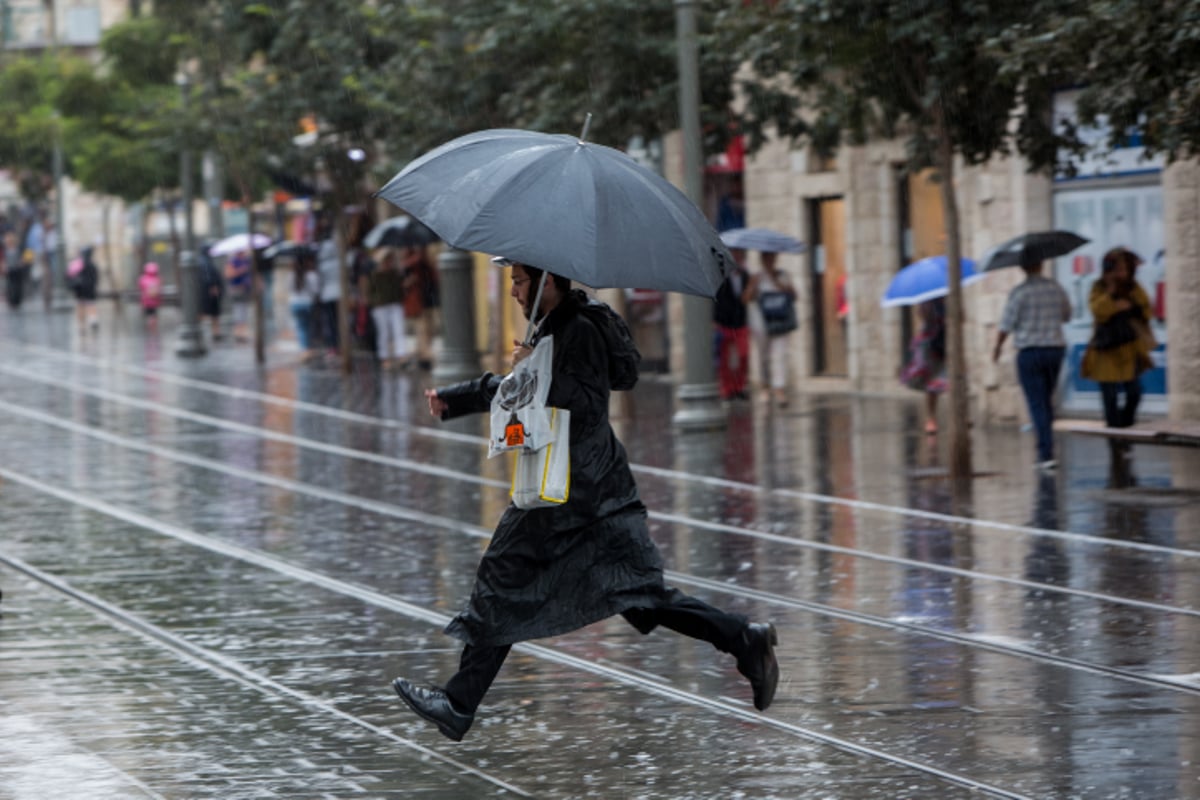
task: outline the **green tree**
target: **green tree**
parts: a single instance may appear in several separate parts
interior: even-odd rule
[[[1080,86],[1075,121],[1036,137],[1043,147],[1038,163],[1051,163],[1085,147],[1078,134],[1080,124],[1108,130],[1103,149],[1114,149],[1126,145],[1130,134],[1135,132],[1148,152],[1165,154],[1170,161],[1200,154],[1200,94],[1200,5],[1190,0],[1166,0],[1152,4],[1130,0],[1045,0],[1032,4],[1027,15],[997,36],[992,45],[1004,55],[1003,71],[1022,80],[1023,99],[1034,107],[1045,106],[1045,86]]]
[[[668,0],[527,0],[517,3],[500,0],[453,0],[404,3],[404,30],[410,33],[390,63],[396,81],[386,88],[394,114],[388,145],[400,164],[434,146],[471,131],[495,127],[517,127],[556,133],[578,133],[588,112],[594,114],[588,137],[604,144],[623,148],[634,135],[650,140],[679,127],[674,4]],[[708,148],[721,149],[730,135],[731,78],[737,63],[729,52],[711,47],[717,3],[701,3],[702,113]]]
[[[54,104],[56,63],[49,58],[7,56],[0,71],[0,164],[12,170],[26,199],[36,201],[44,199],[50,188],[49,176],[55,137],[59,129],[59,121]]]
[[[915,171],[932,165],[938,174],[945,213],[950,284],[947,300],[947,353],[950,402],[950,474],[959,479],[973,474],[968,421],[967,373],[962,335],[961,240],[954,184],[955,156],[970,164],[981,163],[1026,141],[1010,135],[1010,119],[1021,115],[1017,103],[1021,75],[1003,69],[999,53],[987,45],[1024,19],[1027,11],[1017,4],[967,0],[783,0],[768,3],[733,3],[722,18],[728,46],[746,58],[755,74],[740,83],[748,102],[743,120],[754,146],[772,129],[787,137],[811,139],[819,149],[828,151],[843,143],[860,144],[873,137],[902,138],[907,144],[908,166]]]

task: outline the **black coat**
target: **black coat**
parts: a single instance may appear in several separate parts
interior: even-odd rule
[[[661,557],[648,535],[646,509],[639,498],[624,449],[609,424],[608,356],[601,332],[578,312],[578,301],[570,295],[551,312],[535,339],[552,333],[554,340],[553,374],[548,404],[570,410],[570,499],[562,506],[525,510],[510,505],[504,513],[479,566],[469,605],[446,627],[446,633],[476,646],[494,646],[565,633],[626,610],[659,606],[665,599]],[[439,396],[449,404],[446,418],[488,410],[500,378],[487,374],[476,380],[439,390]]]
[[[98,274],[98,268],[90,256],[84,256],[83,261],[83,267],[72,280],[72,288],[77,299],[83,301],[93,301],[97,300]]]

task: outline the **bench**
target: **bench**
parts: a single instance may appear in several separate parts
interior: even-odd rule
[[[1054,422],[1054,430],[1066,433],[1101,436],[1118,441],[1124,441],[1132,443],[1200,447],[1200,423],[1191,421],[1172,421],[1163,419],[1140,422],[1126,428],[1108,428],[1102,420],[1059,419]]]

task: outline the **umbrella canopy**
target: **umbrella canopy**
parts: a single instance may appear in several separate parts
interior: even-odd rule
[[[1023,257],[1031,257],[1039,262],[1065,255],[1091,241],[1072,232],[1060,230],[1050,230],[1023,234],[1000,244],[986,252],[982,260],[984,272],[1011,266],[1020,266]]]
[[[705,217],[682,192],[620,151],[566,136],[497,128],[457,138],[408,164],[377,194],[416,217],[452,246],[504,256],[594,287],[642,288],[713,296],[733,266],[733,258]]]
[[[431,229],[409,216],[404,215],[388,219],[375,226],[363,239],[364,246],[371,249],[388,246],[395,247],[423,247],[436,242],[438,238]]]
[[[272,243],[272,239],[264,234],[256,233],[252,236],[247,233],[240,233],[222,239],[213,244],[208,250],[209,256],[223,256],[232,254],[242,251],[256,250],[268,247]]]
[[[730,248],[768,252],[785,253],[803,253],[806,248],[804,243],[786,234],[768,229],[762,228],[732,228],[719,233],[721,240]]]
[[[284,257],[295,258],[304,254],[315,254],[316,249],[313,244],[288,240],[284,240],[271,245],[263,251],[263,257],[267,259],[274,259]]]
[[[938,255],[918,260],[897,272],[888,287],[882,299],[881,306],[887,307],[919,304],[948,294],[948,264],[946,255]],[[975,263],[969,259],[963,258],[960,263],[962,285],[967,285],[981,279],[984,275],[975,271]]]

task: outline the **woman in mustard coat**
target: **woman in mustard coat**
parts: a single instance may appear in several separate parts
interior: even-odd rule
[[[1154,346],[1150,332],[1151,306],[1147,295],[1134,278],[1134,272],[1141,259],[1125,248],[1113,248],[1103,257],[1101,278],[1093,284],[1088,300],[1094,321],[1094,333],[1083,359],[1081,373],[1083,377],[1096,381],[1100,386],[1107,427],[1129,427],[1135,422],[1136,412],[1142,393],[1139,376],[1153,365],[1149,354]],[[1124,405],[1119,401],[1124,394]]]

